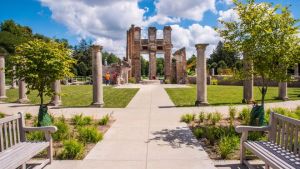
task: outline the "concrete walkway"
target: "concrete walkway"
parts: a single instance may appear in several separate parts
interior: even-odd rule
[[[96,145],[90,152],[83,161],[79,162],[63,161],[57,161],[46,169],[58,169],[67,167],[78,168],[119,169],[189,169],[214,168],[213,162],[209,158],[207,154],[198,143],[186,125],[179,122],[179,117],[176,113],[158,108],[162,106],[174,106],[164,89],[159,85],[144,85],[139,91],[129,104],[123,113],[117,113],[117,120],[105,135],[104,140]]]
[[[104,136],[104,140],[98,143],[89,153],[84,160],[56,161],[51,165],[45,168],[50,169],[65,169],[69,168],[76,169],[86,168],[109,169],[203,169],[208,169],[215,168],[213,162],[197,141],[187,126],[179,121],[181,115],[187,113],[198,113],[202,111],[208,112],[217,111],[223,113],[226,117],[228,106],[189,107],[180,108],[176,108],[169,98],[164,89],[165,85],[139,85],[140,90],[131,101],[127,107],[123,109],[91,108],[51,108],[50,111],[53,115],[58,116],[63,115],[68,118],[76,114],[82,113],[97,118],[101,118],[105,114],[113,112],[116,121]],[[7,113],[15,113],[19,111],[28,112],[38,112],[38,106],[0,103],[0,111]],[[266,107],[279,107],[294,108],[300,105],[300,101],[287,101],[289,102],[273,103],[267,104]],[[242,109],[244,105],[235,107]]]

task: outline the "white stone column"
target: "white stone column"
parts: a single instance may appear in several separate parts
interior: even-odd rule
[[[294,69],[294,76],[298,77],[299,75],[299,65],[300,64],[296,63]]]
[[[244,65],[243,69],[246,74],[246,78],[243,82],[243,98],[242,102],[245,103],[249,104],[253,102],[253,83],[254,85],[252,70],[252,63],[245,58],[246,56],[245,54],[243,59]]]
[[[197,44],[195,45],[197,52],[197,58],[196,62],[197,72],[196,70],[197,76],[196,80],[197,86],[197,99],[195,103],[196,106],[207,105],[208,105],[207,98],[207,80],[206,76],[207,76],[206,70],[207,70],[206,66],[206,62],[205,53],[206,47],[210,44]]]
[[[4,54],[1,54],[0,52],[0,100],[6,99],[7,98],[6,95],[5,80],[5,58]]]
[[[24,80],[19,80],[19,97],[18,102],[21,103],[28,103],[29,101],[29,100],[26,93],[27,91],[26,84]]]
[[[103,95],[103,85],[102,66],[102,56],[101,49],[102,51],[102,46],[98,45],[93,45],[92,48],[92,65],[93,83],[93,101],[92,105],[96,107],[102,107],[104,106]]]
[[[287,89],[287,82],[279,82],[278,87],[278,98],[285,101],[288,100]]]
[[[62,103],[60,93],[61,95],[61,84],[60,80],[56,80],[53,84],[53,89],[55,93],[51,100],[50,105],[55,106],[60,106]]]

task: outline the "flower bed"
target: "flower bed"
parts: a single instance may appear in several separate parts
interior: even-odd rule
[[[239,159],[239,154],[240,134],[236,133],[234,127],[238,125],[248,125],[250,118],[250,109],[245,107],[242,111],[238,112],[236,108],[230,106],[229,111],[229,118],[222,118],[222,114],[218,112],[208,113],[201,112],[198,114],[186,114],[181,117],[181,121],[187,123],[193,133],[205,150],[209,155],[211,159],[219,160],[220,159]],[[295,110],[291,110],[280,108],[273,109],[274,112],[282,114],[293,118],[300,119],[300,106]],[[248,136],[249,140],[267,140],[267,134],[262,132],[250,132]],[[266,126],[269,119],[269,115],[271,111],[270,109],[266,111],[265,120]],[[250,152],[247,152],[247,156],[251,158],[256,158],[253,156],[251,156]]]
[[[96,120],[89,116],[85,116],[81,115],[74,115],[71,119],[67,119],[63,116],[56,118],[52,116],[53,125],[58,128],[57,132],[53,133],[52,136],[53,137],[54,159],[58,159],[62,160],[67,159],[71,160],[74,159],[78,160],[83,159],[94,146],[98,142],[102,140],[104,134],[110,127],[115,120],[109,115],[103,116],[100,120]],[[26,133],[26,139],[30,141],[37,141],[44,140],[44,133],[37,131],[35,132],[30,132]],[[37,117],[27,113],[25,116],[25,120],[26,126],[37,126]],[[46,157],[46,150],[40,154],[36,158]]]

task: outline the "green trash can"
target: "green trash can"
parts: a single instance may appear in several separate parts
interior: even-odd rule
[[[263,106],[259,105],[254,105],[251,111],[250,116],[250,124],[248,125],[255,126],[260,126],[264,125],[264,110]]]

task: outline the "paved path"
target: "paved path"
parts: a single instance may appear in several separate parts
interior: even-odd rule
[[[217,106],[181,108],[176,108],[170,100],[162,85],[139,85],[140,89],[139,91],[126,108],[122,109],[76,108],[63,108],[57,109],[53,108],[49,111],[56,116],[60,116],[62,113],[66,117],[70,117],[75,114],[82,113],[98,118],[108,113],[114,112],[114,116],[117,120],[107,132],[104,137],[104,140],[96,145],[89,153],[84,160],[78,161],[56,161],[46,169],[65,169],[70,168],[75,169],[86,168],[109,169],[199,169],[214,168],[213,163],[194,137],[191,132],[185,124],[179,122],[180,116],[185,113],[198,113],[202,111],[208,112],[217,111],[227,114],[228,106]],[[38,106],[0,103],[0,111],[8,113],[15,113],[19,111],[28,112],[38,112]],[[294,108],[300,105],[300,101],[289,101],[287,102],[267,104],[267,107],[281,107]],[[237,106],[238,110],[246,106]]]

